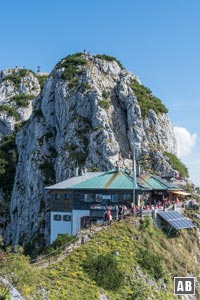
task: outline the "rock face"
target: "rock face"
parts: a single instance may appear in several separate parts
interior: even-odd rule
[[[8,299],[13,300],[22,300],[24,299],[20,294],[18,291],[7,279],[0,277],[0,282],[2,282],[4,287],[5,287],[5,291],[7,288],[9,291],[10,298]]]
[[[31,71],[24,69],[10,69],[3,71],[1,71],[0,76],[0,138],[4,136],[13,132],[15,125],[21,122],[28,120],[32,112],[32,99],[36,97],[40,92],[40,85],[37,78]]]
[[[29,122],[22,127],[17,136],[18,162],[10,210],[10,222],[6,229],[5,239],[7,243],[18,244],[24,244],[35,238],[43,242],[47,241],[49,227],[48,220],[48,199],[45,195],[44,186],[64,180],[73,175],[76,167],[86,167],[91,170],[95,168],[104,171],[114,167],[118,164],[123,167],[132,168],[132,155],[134,143],[140,143],[140,150],[136,153],[139,160],[149,155],[154,158],[148,168],[158,172],[168,171],[172,169],[163,153],[167,151],[176,154],[176,144],[173,129],[167,114],[150,109],[148,114],[143,118],[138,100],[131,86],[134,82],[139,83],[137,77],[123,69],[117,61],[105,56],[89,56],[85,54],[78,54],[62,60],[54,69],[47,79],[42,92],[34,99],[33,110]],[[10,89],[14,89],[11,85]]]

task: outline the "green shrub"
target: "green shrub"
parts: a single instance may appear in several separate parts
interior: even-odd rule
[[[12,134],[7,136],[4,136],[0,142],[0,177],[1,187],[6,196],[8,196],[4,198],[7,200],[7,204],[9,205],[10,196],[12,191],[16,169],[16,166],[18,158],[17,147],[15,142],[16,132]]]
[[[144,300],[148,299],[149,293],[150,295],[151,290],[150,286],[146,283],[139,279],[135,276],[126,276],[126,285],[127,283],[131,290],[130,296],[131,295],[129,299],[132,300]],[[160,298],[159,300],[161,300]]]
[[[50,246],[46,247],[45,248],[42,244],[43,236],[38,235],[35,239],[33,239],[24,245],[24,253],[25,255],[29,255],[32,259],[34,259],[38,256],[42,254],[42,255],[51,254],[52,256],[56,256],[62,253],[65,245],[69,244],[78,240],[78,237],[77,237],[73,235],[63,234],[59,234],[56,239]],[[43,219],[42,223],[45,225],[45,221]]]
[[[108,91],[104,90],[102,92],[102,97],[105,98],[109,98],[110,94]]]
[[[77,161],[78,163],[78,165],[84,165],[85,161],[87,157],[87,154],[86,153],[82,151],[77,151],[79,152],[72,152],[71,154],[71,158]]]
[[[93,167],[87,171],[95,172],[99,172],[99,168],[97,167]]]
[[[84,92],[91,89],[91,87],[87,82],[83,82],[81,86],[82,86],[82,91]]]
[[[148,88],[143,85],[141,85],[135,80],[133,84],[130,86],[137,98],[138,102],[140,106],[141,112],[143,119],[148,115],[150,109],[154,110],[156,114],[157,113],[167,113],[168,111],[168,110],[165,106],[161,101],[161,100],[156,97],[152,95],[152,91]]]
[[[39,145],[41,146],[46,142],[47,144],[52,137],[53,137],[53,133],[50,131],[48,132],[40,137],[41,138],[38,138]]]
[[[61,60],[56,66],[56,69],[59,69],[63,67],[67,67],[69,63],[74,61],[78,62],[76,61],[81,60],[83,59],[81,57],[85,54],[81,52],[76,53],[71,55],[68,55],[68,56],[62,59]]]
[[[54,166],[52,162],[47,159],[44,162],[39,165],[39,169],[40,169],[44,177],[44,184],[50,184],[55,182],[55,175]]]
[[[34,95],[30,95],[28,96],[23,94],[19,94],[11,98],[11,101],[16,103],[16,105],[18,105],[20,107],[28,107],[29,103],[29,99],[30,100],[34,99],[35,96]]]
[[[170,165],[171,165],[173,169],[177,170],[179,172],[180,176],[184,177],[188,177],[189,176],[187,167],[176,157],[177,156],[173,154],[168,152],[164,152],[164,155],[168,157],[170,161]]]
[[[37,117],[40,121],[40,118],[44,117],[43,113],[41,109],[37,109],[39,110],[34,110],[33,112],[35,117]]]
[[[72,79],[71,80],[69,83],[69,88],[72,89],[76,89],[78,85],[78,79],[76,78]],[[61,77],[64,79],[67,79],[63,77]]]
[[[77,241],[78,239],[77,237],[73,235],[63,234],[59,234],[55,241],[49,246],[42,250],[42,254],[46,255],[47,254],[54,256],[60,255],[63,252],[65,245],[71,244],[73,242]]]
[[[50,146],[48,150],[51,154],[52,159],[53,158],[56,158],[58,154],[55,148]]]
[[[13,82],[15,85],[19,85],[20,84],[23,77],[24,77],[30,72],[34,74],[34,72],[30,70],[24,69],[19,69],[14,72],[15,73],[10,74],[3,78],[3,81],[9,80]]]
[[[164,272],[162,264],[162,257],[157,254],[155,254],[150,251],[146,249],[140,249],[139,253],[138,254],[138,262],[139,264],[148,274],[156,279],[162,278],[164,276]]]
[[[24,77],[30,72],[34,73],[32,71],[25,69],[19,69],[17,73],[19,77],[23,78]]]
[[[39,82],[40,86],[41,90],[42,89],[45,83],[48,76],[49,75],[36,75],[37,78]]]
[[[140,230],[145,230],[151,227],[152,223],[152,218],[148,217],[144,217],[146,218],[140,220]]]
[[[99,105],[103,108],[107,110],[109,109],[110,105],[110,99],[109,98],[105,98],[101,100],[99,100]]]
[[[95,57],[99,59],[105,60],[108,61],[113,61],[117,62],[117,64],[122,68],[120,69],[124,69],[124,68],[120,61],[116,58],[115,57],[103,54],[102,55],[98,54],[95,56]]]
[[[0,106],[0,111],[4,111],[8,112],[8,115],[11,116],[15,117],[15,118],[18,122],[20,119],[20,117],[18,113],[15,109],[14,107],[3,104],[1,105]]]
[[[28,73],[32,73],[35,77],[36,76],[34,71],[33,71],[30,69],[20,69],[19,68],[18,73],[21,78],[25,77]]]
[[[19,74],[15,73],[13,74],[11,74],[5,77],[4,77],[2,81],[6,81],[7,80],[12,81],[15,85],[19,85],[21,82],[21,77],[17,75]]]
[[[149,174],[150,173],[153,171],[152,168],[152,160],[150,155],[149,153],[147,154],[141,154],[140,157],[140,164],[141,168],[145,170],[146,172],[147,170]]]
[[[10,300],[11,298],[10,299],[9,288],[7,286],[0,282],[0,300]]]
[[[61,76],[62,79],[70,81],[69,82],[69,87],[72,89],[77,87],[78,81],[77,76],[81,75],[82,73],[82,67],[87,64],[87,61],[83,58],[81,57],[82,53],[75,53],[77,54],[67,56],[67,57],[63,59],[56,65],[56,69],[63,68],[65,68]]]
[[[36,289],[36,285],[38,280],[39,271],[38,273],[37,269],[30,265],[29,261],[29,257],[27,257],[19,253],[13,254],[15,253],[9,253],[7,254],[3,254],[5,258],[4,260],[0,260],[1,277],[9,279],[10,285],[12,288],[13,286],[19,290],[19,291],[23,290],[26,296],[26,289],[32,290],[30,289]],[[28,299],[25,295],[24,299]]]
[[[89,275],[97,284],[105,289],[112,290],[117,290],[123,286],[124,284],[125,275],[123,271],[121,270],[118,262],[117,257],[111,254],[108,254],[104,255],[100,255],[96,257],[90,257],[84,266],[84,267],[86,271]]]
[[[48,247],[46,248],[45,252],[48,253],[52,253],[57,255],[58,254],[62,253],[64,246],[71,243],[72,242],[74,242],[78,240],[78,238],[72,235],[64,234],[59,234],[55,241]],[[53,251],[56,250],[58,251]]]

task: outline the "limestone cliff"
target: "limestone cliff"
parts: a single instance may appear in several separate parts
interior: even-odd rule
[[[167,152],[176,153],[176,142],[172,126],[165,110],[158,100],[153,98],[150,91],[145,90],[153,104],[146,111],[140,102],[137,91],[142,87],[137,77],[124,69],[116,59],[103,55],[91,56],[83,53],[69,56],[57,64],[47,79],[42,91],[35,99],[33,103],[33,111],[28,123],[23,126],[17,135],[18,161],[10,210],[10,221],[6,229],[5,239],[7,243],[15,244],[19,243],[23,244],[39,236],[40,241],[45,241],[48,235],[48,200],[44,193],[44,186],[73,176],[76,166],[92,169],[97,168],[104,171],[114,167],[118,162],[120,166],[132,168],[132,158],[133,144],[140,145],[140,149],[137,153],[137,157],[141,162],[143,169],[152,169],[158,173],[168,171],[172,169],[163,153]]]
[[[24,69],[14,68],[16,69],[8,69],[0,72],[0,138],[4,136],[13,132],[15,125],[21,122],[28,120],[32,112],[32,101],[40,92],[40,85],[37,77],[31,71]]]

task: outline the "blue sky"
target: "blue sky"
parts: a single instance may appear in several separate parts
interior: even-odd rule
[[[29,68],[36,71],[39,64],[42,71],[50,72],[58,61],[69,54],[87,49],[92,54],[103,53],[114,56],[119,59],[126,68],[138,76],[143,84],[151,89],[154,95],[160,98],[169,109],[169,117],[172,123],[176,128],[176,133],[179,144],[179,156],[182,162],[188,167],[191,178],[196,185],[200,186],[200,157],[199,153],[200,145],[199,139],[200,77],[200,0],[170,0],[166,1],[156,0],[106,0],[95,0],[75,1],[59,0],[55,1],[49,0],[9,0],[1,2],[1,11],[0,24],[1,32],[0,69],[12,68],[16,66]]]

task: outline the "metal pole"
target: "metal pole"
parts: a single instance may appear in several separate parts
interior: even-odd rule
[[[133,200],[134,208],[133,206],[134,212],[134,217],[135,219],[136,211],[136,201],[135,188],[137,184],[136,181],[136,170],[135,155],[135,144],[133,141]]]

